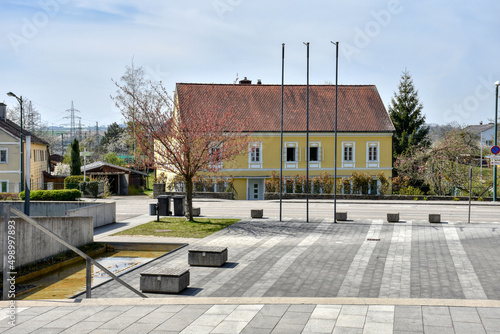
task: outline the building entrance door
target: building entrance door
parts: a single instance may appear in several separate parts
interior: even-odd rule
[[[250,200],[263,200],[264,184],[264,180],[262,179],[248,179],[248,194],[247,199]]]

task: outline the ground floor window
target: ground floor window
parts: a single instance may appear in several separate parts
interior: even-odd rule
[[[8,188],[9,182],[7,181],[1,180],[0,183],[0,192],[4,193],[9,192],[9,186]]]

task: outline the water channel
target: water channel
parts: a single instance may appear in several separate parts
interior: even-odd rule
[[[25,287],[25,291],[20,294],[16,295],[16,299],[21,300],[60,299],[70,298],[81,292],[84,292],[86,287],[85,266],[85,262],[83,259],[81,262],[58,269],[55,271],[22,283]],[[135,268],[140,265],[147,263],[179,247],[179,245],[172,245],[170,247],[159,250],[143,250],[115,249],[115,251],[103,253],[95,258],[99,263],[116,275],[120,275]],[[106,273],[92,265],[92,286],[94,287],[111,279]]]

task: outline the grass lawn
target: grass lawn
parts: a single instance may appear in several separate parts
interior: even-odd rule
[[[233,224],[239,221],[239,219],[221,219],[197,218],[192,222],[187,221],[185,218],[175,218],[165,217],[160,218],[160,222],[154,221],[131,228],[112,235],[124,235],[170,237],[199,238],[202,238]]]

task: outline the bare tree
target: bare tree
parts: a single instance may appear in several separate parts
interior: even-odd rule
[[[193,179],[199,172],[217,172],[220,168],[222,162],[228,163],[248,149],[249,133],[244,132],[245,125],[241,118],[236,115],[234,107],[223,107],[217,103],[212,103],[200,96],[192,95],[182,97],[186,99],[202,99],[203,107],[189,110],[180,108],[177,100],[173,100],[161,83],[157,84],[150,83],[143,93],[138,93],[130,90],[128,86],[117,85],[121,93],[130,97],[124,105],[121,99],[116,105],[122,110],[122,114],[127,122],[133,122],[135,126],[136,139],[141,151],[151,157],[155,157],[156,165],[183,178],[186,187],[187,207],[187,216],[189,220],[193,219],[192,209]]]

